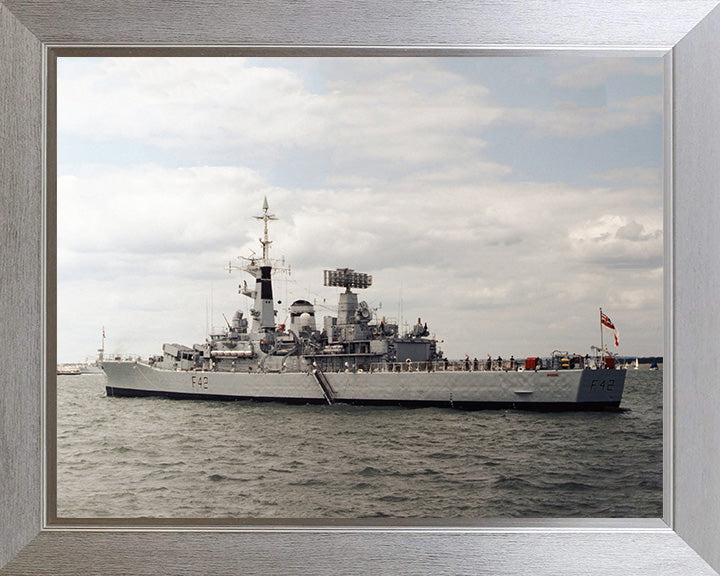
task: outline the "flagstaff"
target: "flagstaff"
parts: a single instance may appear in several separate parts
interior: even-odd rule
[[[609,317],[602,312],[602,308],[600,308],[601,347],[601,353],[603,356],[602,363],[604,367],[605,363],[605,354],[603,332],[603,326],[613,330],[614,334],[616,348],[619,347],[619,334],[617,329],[614,324]]]
[[[600,321],[601,343],[600,351],[601,355],[601,361],[604,366],[604,358],[605,354],[603,336],[603,314],[601,306],[600,308]]]

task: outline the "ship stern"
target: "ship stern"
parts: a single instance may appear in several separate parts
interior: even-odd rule
[[[619,408],[621,403],[627,371],[624,369],[586,369],[582,371],[576,401],[579,406],[598,407]]]

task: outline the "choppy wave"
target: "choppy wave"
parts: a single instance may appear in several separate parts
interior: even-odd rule
[[[622,413],[530,413],[515,411],[462,412],[437,408],[415,409],[338,406],[291,406],[245,402],[206,402],[143,398],[106,398],[103,375],[58,377],[58,516],[63,517],[199,517],[276,518],[531,517],[660,517],[662,513],[662,372],[634,371],[628,373]]]

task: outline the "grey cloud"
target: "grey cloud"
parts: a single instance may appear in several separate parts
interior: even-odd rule
[[[645,242],[649,240],[661,240],[662,234],[660,230],[646,233],[643,225],[633,220],[627,224],[618,228],[615,235],[618,239],[627,240],[637,242]]]

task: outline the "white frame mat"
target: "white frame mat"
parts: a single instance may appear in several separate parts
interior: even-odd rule
[[[717,0],[557,1],[549,0],[393,0],[307,0],[298,3],[279,0],[45,0],[0,0],[0,343],[3,348],[0,403],[0,574],[229,574],[252,573],[313,574],[560,574],[713,575],[720,567],[720,386],[715,385],[720,364],[714,345],[720,340],[720,264],[716,255],[720,242],[720,216],[718,129],[720,122],[720,11]],[[55,237],[53,195],[55,159],[54,126],[54,57],[62,50],[223,50],[319,54],[554,54],[562,51],[663,56],[665,60],[665,266],[664,513],[662,519],[572,520],[393,523],[333,522],[235,526],[164,524],[140,520],[129,523],[61,524],[54,517],[54,467],[45,465],[54,457],[55,417],[45,404],[54,387],[46,385],[46,375],[55,368],[54,309],[54,255],[45,242]]]

